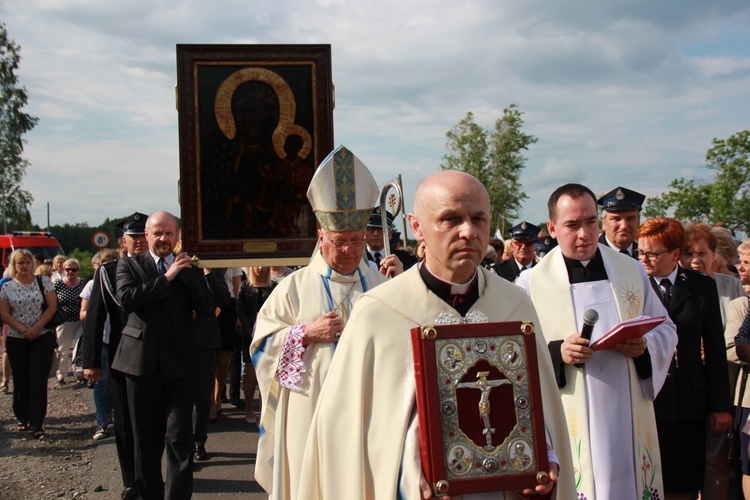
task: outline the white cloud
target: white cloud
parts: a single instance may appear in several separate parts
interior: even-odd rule
[[[484,127],[491,127],[507,105],[515,102],[525,114],[525,131],[540,138],[527,152],[528,162],[522,180],[529,196],[522,217],[533,221],[544,220],[546,197],[563,182],[581,181],[599,193],[621,184],[653,195],[667,188],[668,181],[687,172],[703,176],[702,162],[712,137],[726,137],[746,127],[750,101],[750,53],[750,6],[743,0],[708,3],[699,1],[503,2],[475,0],[459,3],[442,0],[409,2],[325,0],[307,2],[275,1],[196,1],[136,0],[127,2],[27,0],[0,5],[0,13],[11,38],[21,45],[21,82],[29,90],[29,111],[42,120],[27,138],[27,158],[33,163],[25,184],[39,203],[51,198],[66,209],[71,222],[99,223],[104,217],[177,205],[178,147],[174,93],[176,43],[330,43],[336,89],[335,143],[347,145],[371,167],[380,184],[402,172],[408,200],[421,177],[438,169],[444,152],[445,133],[470,110]],[[116,178],[117,191],[107,189]]]

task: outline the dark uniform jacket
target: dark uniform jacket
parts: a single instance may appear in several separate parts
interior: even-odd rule
[[[405,271],[412,267],[412,266],[418,262],[418,259],[412,254],[404,250],[396,249],[391,252],[396,255],[402,263]],[[368,249],[366,249],[366,257],[368,261],[376,262],[374,258]]]
[[[638,260],[638,255],[637,240],[634,240],[632,246],[632,255],[628,254],[629,255],[634,258]],[[606,233],[602,232],[599,238],[599,242],[611,248],[612,248],[606,238]],[[614,249],[619,251],[619,249],[615,248]]]
[[[671,364],[665,383],[654,403],[657,422],[685,422],[705,419],[712,412],[728,412],[731,408],[727,370],[727,361],[717,287],[713,279],[695,271],[678,268],[676,282],[672,288],[671,299],[667,307],[670,317],[677,327],[678,342],[677,353]],[[659,286],[650,280],[657,293],[662,296]],[[701,357],[701,343],[705,352],[705,364]]]
[[[101,355],[104,327],[108,313],[110,320],[109,359],[110,367],[119,344],[123,328],[127,320],[127,315],[119,305],[119,300],[116,294],[116,276],[117,260],[103,264],[97,268],[93,278],[93,285],[89,302],[86,313],[86,318],[83,324],[83,368],[101,368]]]
[[[510,259],[500,262],[496,263],[494,267],[495,272],[501,277],[512,283],[517,279],[521,272],[515,259],[511,257]],[[532,267],[537,263],[533,260],[529,267]]]
[[[207,316],[196,315],[194,319],[194,325],[196,332],[196,345],[198,349],[215,350],[222,346],[220,327],[215,312]],[[223,272],[219,273],[213,268],[210,273],[205,276],[206,283],[215,303],[216,308],[223,309],[229,306],[231,299],[231,295],[226,285],[223,280]]]

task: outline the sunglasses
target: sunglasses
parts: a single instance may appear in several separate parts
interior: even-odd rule
[[[68,272],[77,272],[80,270],[77,268],[65,268],[65,271]]]

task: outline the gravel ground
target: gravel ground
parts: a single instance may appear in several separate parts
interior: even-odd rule
[[[79,389],[74,382],[56,389],[53,376],[49,381],[47,418],[44,426],[46,434],[42,440],[35,440],[26,432],[17,432],[16,427],[17,423],[12,411],[12,394],[0,394],[0,498],[5,500],[28,499],[74,498],[85,499],[98,489],[91,474],[91,465],[96,445],[92,438],[96,425],[93,405],[89,406],[91,396],[83,392],[92,390],[85,387]]]

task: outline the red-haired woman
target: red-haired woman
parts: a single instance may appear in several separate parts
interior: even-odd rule
[[[703,488],[706,459],[706,426],[708,421],[713,432],[724,434],[731,423],[727,363],[717,287],[711,278],[699,272],[679,266],[680,256],[686,242],[685,232],[679,220],[666,218],[655,218],[644,221],[637,233],[639,258],[649,276],[653,288],[660,294],[671,318],[677,327],[678,343],[665,383],[654,402],[665,492],[669,494],[686,494],[695,495]]]

